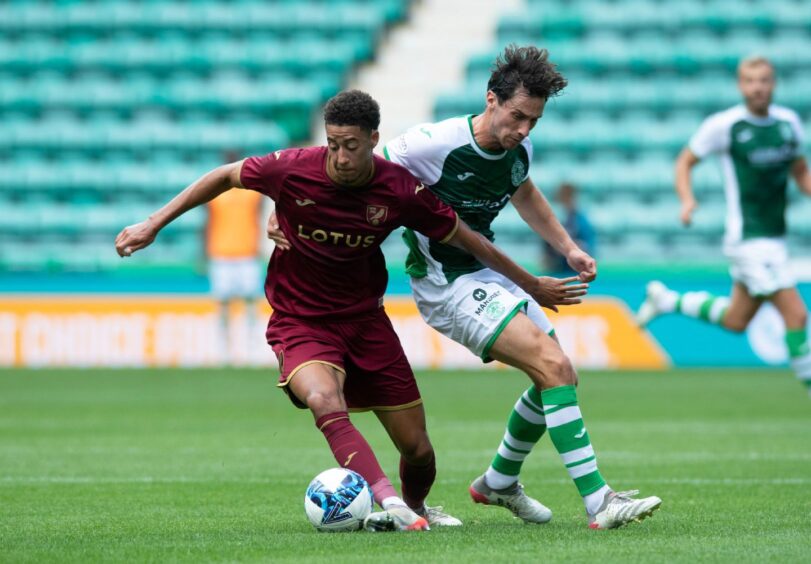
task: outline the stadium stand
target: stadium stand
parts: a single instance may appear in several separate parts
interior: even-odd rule
[[[385,29],[407,15],[410,0],[199,0],[193,1],[113,0],[11,1],[0,4],[0,271],[97,271],[121,267],[111,242],[122,226],[138,221],[197,176],[220,163],[223,150],[235,149],[244,154],[261,154],[309,139],[311,121],[325,100],[345,85],[354,66],[372,59]],[[139,262],[161,270],[193,268],[202,256],[202,212],[192,212],[170,227],[162,244],[144,253]]]
[[[716,162],[702,163],[693,176],[701,207],[690,230],[682,228],[677,220],[678,204],[672,188],[673,160],[705,116],[740,102],[735,82],[735,70],[739,58],[757,52],[772,58],[779,72],[775,102],[796,108],[810,131],[811,101],[808,96],[811,59],[811,12],[806,1],[792,0],[730,2],[717,0],[528,0],[526,10],[500,19],[496,47],[469,60],[466,85],[439,98],[435,106],[435,119],[480,111],[491,63],[503,45],[512,42],[545,46],[571,83],[562,96],[549,102],[546,114],[531,135],[535,149],[533,179],[550,194],[563,179],[577,184],[599,234],[599,257],[605,261],[630,263],[686,261],[712,262],[720,259],[719,246],[725,216],[722,184]],[[793,190],[789,216],[791,244],[801,248],[811,245],[811,202]],[[502,246],[519,253],[528,231],[511,206],[497,219],[497,239]]]

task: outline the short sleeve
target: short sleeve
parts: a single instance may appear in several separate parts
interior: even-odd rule
[[[526,173],[521,183],[522,184],[530,178],[530,169],[532,165],[533,157],[533,146],[531,141],[529,137],[527,137],[522,140],[521,144],[526,152],[527,158],[527,162]]]
[[[276,151],[267,155],[250,157],[244,160],[240,174],[240,181],[244,187],[265,194],[274,200],[278,199],[283,179],[290,160],[289,151]]]
[[[796,140],[795,158],[803,156],[804,145],[805,141],[805,135],[802,123],[796,113],[792,112],[789,119],[790,122],[795,134]]]
[[[446,242],[455,234],[458,227],[458,217],[455,211],[448,205],[443,202],[419,180],[411,183],[410,193],[403,210],[402,224],[422,234],[431,239]]]
[[[688,147],[697,158],[702,159],[711,154],[721,152],[729,149],[730,143],[730,133],[729,120],[725,118],[724,114],[716,114],[706,119],[689,141]]]
[[[429,185],[434,185],[439,181],[442,171],[441,148],[439,144],[439,133],[434,124],[427,123],[413,127],[398,137],[388,142],[385,146],[383,152],[386,159],[404,167],[413,175]]]

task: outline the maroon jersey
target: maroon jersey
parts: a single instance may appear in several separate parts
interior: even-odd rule
[[[273,252],[269,263],[265,285],[266,297],[275,310],[294,316],[340,319],[366,314],[380,308],[388,277],[380,245],[391,232],[401,226],[409,227],[434,240],[445,240],[455,232],[458,220],[455,212],[401,166],[374,156],[375,172],[368,186],[350,188],[336,185],[326,174],[327,147],[311,147],[278,151],[265,156],[247,158],[242,166],[241,181],[244,186],[267,195],[275,201],[280,226],[292,246],[291,250]]]

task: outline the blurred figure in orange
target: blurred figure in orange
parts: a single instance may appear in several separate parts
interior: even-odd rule
[[[229,363],[231,346],[229,317],[232,302],[243,301],[246,324],[248,328],[253,327],[255,316],[256,302],[261,284],[261,274],[259,264],[261,193],[249,190],[228,190],[212,200],[207,204],[208,218],[205,232],[211,294],[218,300],[218,317],[224,351],[223,363]],[[240,155],[235,151],[227,151],[224,155],[224,163],[231,163],[240,160]]]

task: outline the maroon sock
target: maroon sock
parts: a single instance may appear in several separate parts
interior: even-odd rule
[[[400,462],[400,475],[403,494],[403,498],[409,507],[416,510],[422,508],[425,500],[436,477],[436,467],[434,454],[432,454],[429,463],[419,466],[407,463],[405,459],[401,457]]]
[[[371,487],[376,502],[382,506],[382,500],[398,494],[381,468],[370,446],[360,433],[350,421],[347,412],[343,411],[325,415],[316,420],[316,425],[323,433],[338,463],[343,467],[349,468],[364,477]]]

